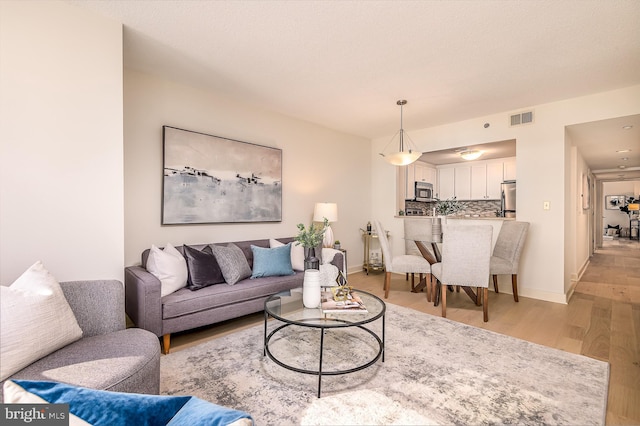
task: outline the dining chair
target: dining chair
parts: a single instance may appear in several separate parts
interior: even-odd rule
[[[420,255],[403,255],[393,256],[385,231],[379,221],[375,220],[374,225],[382,251],[383,256],[385,260],[385,276],[384,289],[385,293],[384,297],[388,298],[391,276],[391,272],[400,273],[430,273],[431,267],[425,258]]]
[[[442,308],[442,317],[446,317],[446,286],[451,285],[464,287],[466,293],[479,305],[482,299],[484,323],[488,321],[488,290],[493,227],[489,225],[443,225],[442,260],[432,266],[432,275],[438,279]],[[484,290],[481,298],[480,289]],[[472,292],[475,287],[478,293]]]
[[[517,276],[520,256],[525,242],[529,226],[529,222],[515,221],[504,221],[497,238],[490,261],[490,274],[492,275],[495,293],[499,293],[498,280],[496,275],[511,275],[512,279],[512,287],[514,300],[518,303]]]
[[[406,218],[403,220],[404,228],[405,255],[411,255],[422,256],[422,255],[415,241],[424,241],[429,242],[431,239],[431,221],[427,219]],[[415,291],[415,273],[411,273],[411,287],[412,291]],[[418,277],[421,283],[423,279],[423,274],[421,272]],[[406,279],[408,280],[410,274],[406,272]]]

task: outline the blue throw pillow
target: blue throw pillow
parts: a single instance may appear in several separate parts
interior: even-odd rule
[[[251,278],[255,278],[273,276],[277,276],[294,275],[291,262],[291,243],[282,246],[274,248],[267,248],[251,245],[251,249],[253,254],[253,269]]]
[[[253,420],[247,413],[213,404],[191,396],[163,396],[116,392],[97,390],[53,382],[14,380],[5,382],[4,390],[5,403],[24,404],[33,402],[32,396],[36,396],[51,404],[68,404],[70,416],[74,416],[93,426],[126,426],[130,425],[155,426],[165,425],[222,426],[243,419]]]

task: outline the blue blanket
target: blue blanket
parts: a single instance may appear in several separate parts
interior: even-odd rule
[[[89,389],[60,383],[40,381],[12,380],[27,392],[38,396],[49,403],[62,404],[69,404],[69,410],[71,414],[94,426],[135,425],[166,425],[223,426],[243,418],[251,419],[250,415],[244,412],[216,405],[192,396],[164,396],[124,393]]]

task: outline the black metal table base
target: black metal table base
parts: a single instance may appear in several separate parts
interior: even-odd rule
[[[315,324],[308,328],[317,328],[321,334],[320,335],[319,362],[317,370],[302,369],[285,363],[272,354],[269,348],[269,342],[274,335],[280,331],[290,326],[301,326],[299,325],[286,323],[277,327],[271,333],[267,334],[268,313],[265,310],[264,335],[264,343],[263,356],[267,356],[280,366],[289,370],[305,374],[318,375],[318,398],[321,398],[321,392],[322,376],[329,376],[347,374],[362,370],[372,365],[380,359],[384,362],[385,334],[385,315],[382,316],[382,337],[378,336],[375,332],[362,325],[355,325],[353,326],[365,331],[375,338],[379,346],[379,350],[372,359],[360,365],[350,368],[341,370],[323,371],[323,361],[324,341],[325,333],[329,331],[334,332],[338,332],[345,328],[325,327]],[[323,318],[324,321],[336,321],[348,324],[348,322],[343,320],[332,318]],[[317,321],[320,319],[316,318],[309,321]]]

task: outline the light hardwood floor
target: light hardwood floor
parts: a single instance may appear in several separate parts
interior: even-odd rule
[[[447,299],[447,317],[450,319],[543,345],[609,362],[611,366],[606,424],[611,425],[640,425],[640,242],[625,240],[616,240],[608,243],[593,256],[568,305],[541,301],[520,296],[520,303],[514,302],[511,294],[489,292],[489,322],[482,321],[482,307],[476,307],[464,293],[449,293]],[[255,314],[238,319],[186,333],[177,334],[172,337],[172,352],[242,329],[262,323],[263,314]],[[391,290],[387,301],[434,315],[440,315],[441,309],[426,301],[426,293],[411,293],[409,284],[402,275],[392,274]],[[384,274],[365,274],[360,272],[349,274],[349,284],[382,297]]]

